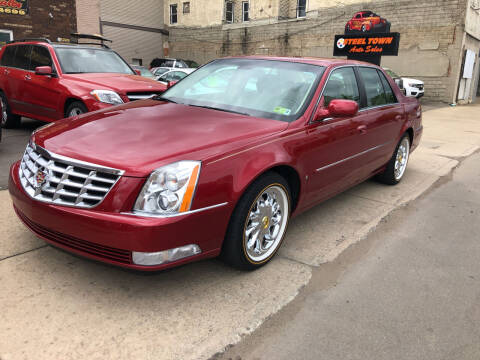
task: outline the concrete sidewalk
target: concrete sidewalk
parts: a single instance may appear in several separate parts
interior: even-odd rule
[[[49,247],[29,233],[15,217],[6,191],[0,192],[0,321],[0,359],[85,359],[125,359],[134,357],[144,359],[192,359],[207,358],[255,329],[267,318],[293,299],[310,278],[312,267],[333,260],[350,245],[362,239],[386,216],[394,209],[417,197],[443,176],[447,176],[462,159],[476,151],[480,146],[480,105],[430,110],[424,114],[424,138],[418,150],[413,153],[404,179],[399,186],[391,187],[372,182],[366,182],[294,219],[279,255],[271,264],[253,273],[237,272],[216,261],[206,261],[150,276],[142,276],[74,257]]]

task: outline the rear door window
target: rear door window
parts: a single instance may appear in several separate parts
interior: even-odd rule
[[[17,49],[14,63],[14,67],[26,70],[30,70],[30,58],[32,46],[30,45],[18,45],[18,49]]]
[[[384,87],[377,71],[375,68],[359,67],[359,72],[360,76],[363,81],[366,93],[367,107],[372,107],[379,106],[387,104],[387,97],[385,93]]]
[[[52,67],[53,66],[51,57],[49,52],[47,48],[43,46],[32,46],[30,70],[35,70],[36,67],[44,66],[48,66]]]
[[[360,101],[360,99],[358,87],[354,71],[352,67],[345,67],[333,71],[328,81],[324,91],[324,105],[328,106],[331,101],[335,99],[344,99],[356,101],[358,104]]]
[[[1,61],[1,65],[4,66],[9,67],[13,67],[14,65],[15,55],[17,47],[18,46],[7,46],[3,54]]]
[[[380,71],[379,70],[379,75],[380,77],[385,91],[387,103],[396,103],[398,102],[394,93],[391,87],[384,74]]]

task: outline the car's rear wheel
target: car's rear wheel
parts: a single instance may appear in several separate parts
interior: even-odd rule
[[[245,270],[253,270],[266,264],[276,253],[281,245],[287,229],[291,207],[291,198],[288,183],[283,177],[276,173],[270,172],[261,177],[248,188],[242,197],[232,215],[222,250],[222,257],[229,265]]]
[[[366,32],[367,30],[367,28],[365,24],[363,26],[362,24],[361,30],[362,32]]]
[[[67,117],[71,117],[80,115],[84,113],[87,113],[88,111],[87,107],[81,102],[79,101],[74,101],[68,106],[65,115]]]
[[[379,181],[389,185],[395,185],[399,183],[402,179],[405,173],[407,166],[409,158],[410,152],[410,138],[408,134],[404,134],[404,135],[398,144],[395,151],[386,168],[383,173],[380,174],[376,177]]]
[[[1,127],[8,128],[14,128],[19,126],[21,119],[21,117],[17,115],[11,113],[6,96],[2,93],[0,93],[0,112],[1,116],[0,119],[0,123]]]

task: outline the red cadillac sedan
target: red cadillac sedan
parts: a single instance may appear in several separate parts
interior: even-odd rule
[[[221,255],[226,262],[241,269],[255,269],[267,263],[277,252],[285,236],[290,218],[373,176],[387,184],[396,185],[404,176],[409,156],[418,144],[422,133],[421,107],[416,99],[406,98],[392,80],[377,66],[354,61],[298,58],[243,57],[215,60],[186,77],[160,96],[62,120],[48,125],[33,134],[22,159],[11,167],[9,188],[16,213],[28,228],[52,245],[86,257],[125,267],[141,270],[159,270],[202,259]]]

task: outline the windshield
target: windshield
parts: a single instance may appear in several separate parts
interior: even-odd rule
[[[186,77],[164,93],[159,99],[163,99],[192,106],[206,107],[224,111],[236,112],[252,116],[288,121],[296,120],[301,116],[309,104],[325,68],[320,66],[282,61],[242,59],[221,59],[207,64]]]
[[[387,74],[394,79],[399,78],[400,78],[400,76],[390,69],[384,69]]]
[[[134,74],[132,70],[124,60],[119,55],[112,51],[108,50],[89,48],[78,48],[74,47],[70,48],[64,47],[55,48],[55,51],[59,60],[63,73],[69,74],[88,73],[111,73]]]

